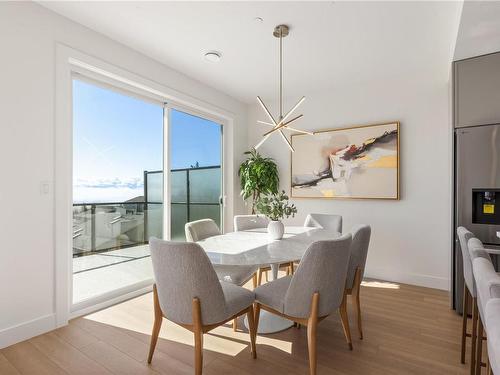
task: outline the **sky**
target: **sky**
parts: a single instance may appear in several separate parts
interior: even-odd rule
[[[73,199],[74,203],[107,202],[122,202],[128,199],[143,195],[143,174],[145,170],[154,171],[163,169],[163,106],[91,84],[74,78],[73,83]],[[170,148],[170,153],[172,169],[188,168],[198,162],[200,166],[220,165],[221,155],[221,126],[214,122],[179,111],[172,110],[170,121]]]

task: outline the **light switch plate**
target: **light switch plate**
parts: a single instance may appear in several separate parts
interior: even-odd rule
[[[50,182],[48,181],[42,181],[40,184],[40,193],[44,195],[49,194],[50,192]]]

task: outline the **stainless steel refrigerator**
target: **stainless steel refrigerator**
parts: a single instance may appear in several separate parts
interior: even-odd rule
[[[488,247],[500,247],[500,238],[496,235],[500,230],[500,124],[495,124],[455,129],[455,201],[454,218],[455,222],[453,268],[453,307],[460,311],[462,305],[463,281],[463,266],[460,245],[456,233],[456,228],[462,225],[472,232]],[[495,266],[498,259],[493,259]]]

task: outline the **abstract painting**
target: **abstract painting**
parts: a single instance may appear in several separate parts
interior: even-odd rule
[[[292,136],[292,145],[295,151],[292,155],[291,178],[291,196],[295,198],[346,198],[369,199],[399,199],[399,122],[320,131],[315,132],[313,136],[298,134]]]

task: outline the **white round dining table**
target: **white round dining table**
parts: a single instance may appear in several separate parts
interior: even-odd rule
[[[217,235],[197,242],[206,252],[212,263],[220,265],[263,266],[271,266],[272,274],[271,280],[278,279],[279,264],[300,260],[311,243],[321,240],[333,239],[340,236],[340,232],[317,228],[286,226],[283,238],[279,240],[271,240],[268,235],[267,228],[260,228]],[[291,321],[261,310],[258,333],[274,333],[289,328],[293,325]]]

